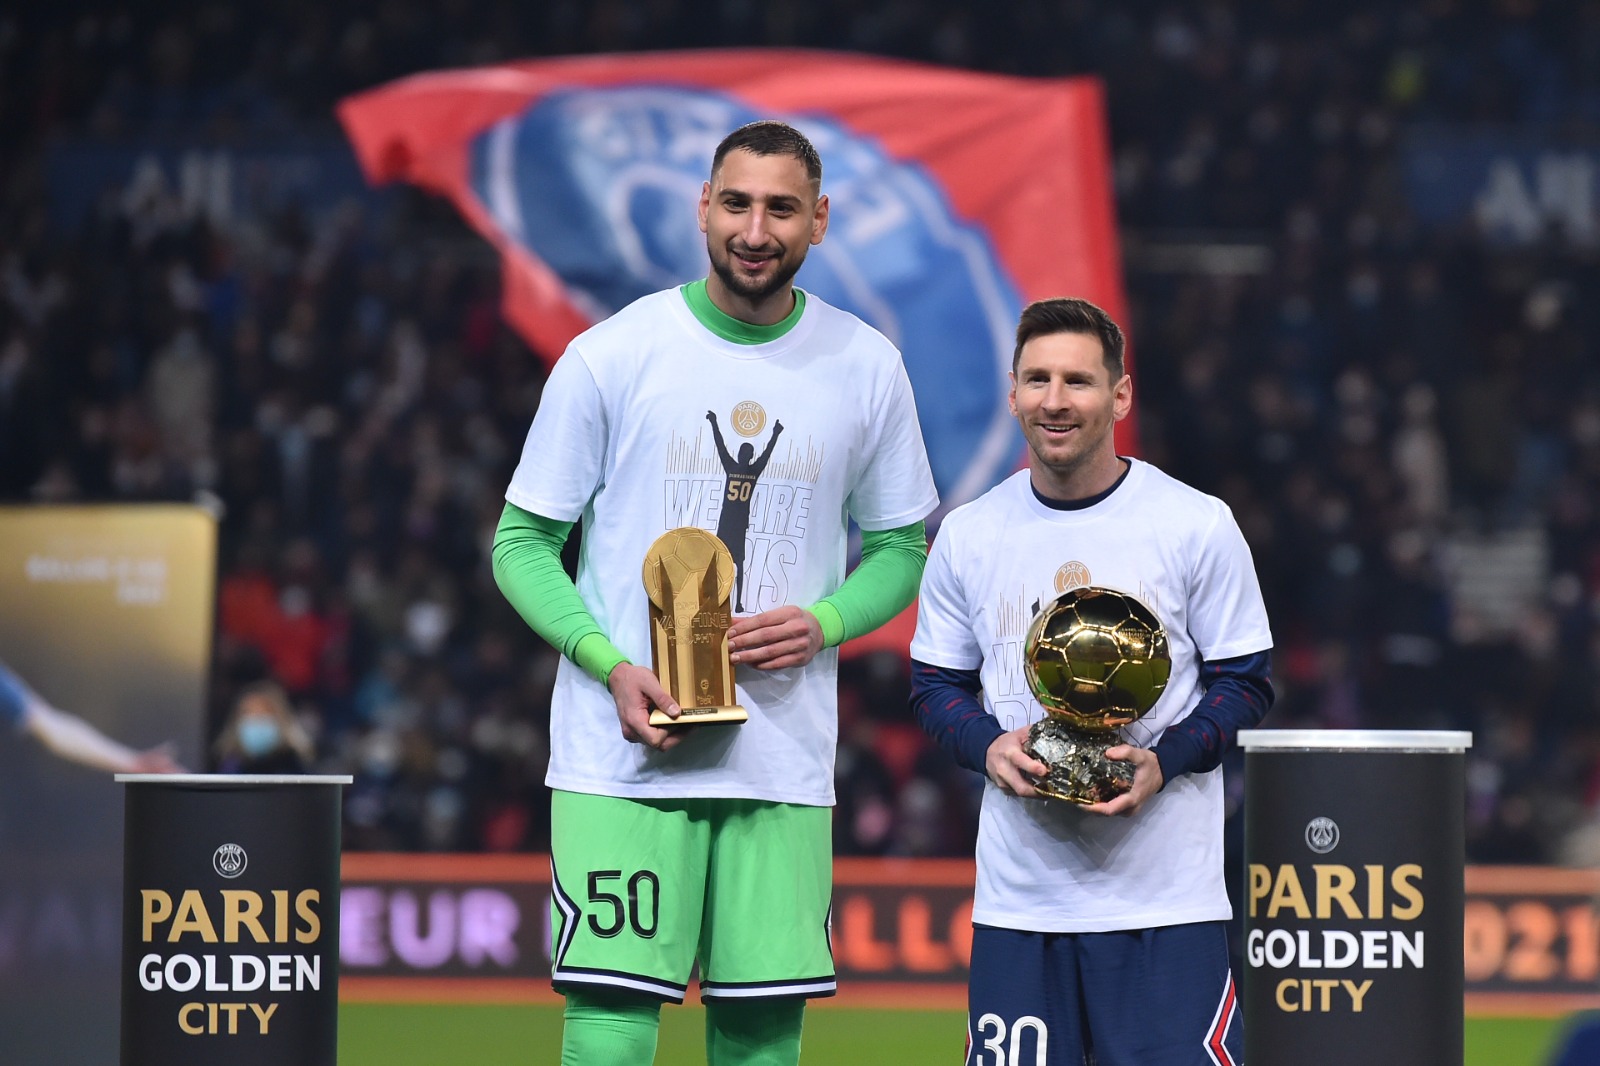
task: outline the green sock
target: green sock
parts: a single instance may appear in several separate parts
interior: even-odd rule
[[[644,996],[608,990],[566,992],[561,1066],[594,1066],[600,1064],[619,1066],[650,1066],[655,1056],[659,1026],[660,1002]]]
[[[767,999],[706,999],[706,1033],[708,1066],[798,1066],[805,999],[797,997]]]

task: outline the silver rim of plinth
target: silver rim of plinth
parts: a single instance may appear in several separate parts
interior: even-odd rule
[[[259,775],[237,774],[116,774],[113,779],[116,783],[178,785],[219,787],[274,785],[347,785],[353,783],[353,775]]]
[[[1264,751],[1375,751],[1439,753],[1462,752],[1473,745],[1470,731],[1430,730],[1292,730],[1251,729],[1239,731],[1238,742],[1247,752]]]

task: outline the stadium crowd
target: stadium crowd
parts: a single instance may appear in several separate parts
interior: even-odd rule
[[[209,735],[221,735],[240,695],[269,680],[284,692],[306,736],[277,764],[356,774],[346,805],[349,848],[532,851],[547,846],[548,802],[542,779],[554,653],[531,635],[495,589],[486,555],[507,481],[541,392],[542,363],[499,319],[497,261],[444,205],[407,189],[353,199],[333,217],[313,219],[297,204],[219,221],[160,186],[106,188],[80,218],[55,213],[48,161],[63,138],[129,144],[333,135],[332,105],[343,95],[413,71],[567,53],[744,44],[843,48],[1020,75],[1098,74],[1108,88],[1144,455],[1231,504],[1251,543],[1272,616],[1280,700],[1268,726],[1470,728],[1468,856],[1476,862],[1600,862],[1600,314],[1597,248],[1561,230],[1513,249],[1419,224],[1398,172],[1401,139],[1420,123],[1521,124],[1590,132],[1600,125],[1600,2],[1503,1],[1125,3],[797,2],[389,0],[364,4],[45,6],[0,15],[0,502],[208,500],[224,513]],[[848,854],[960,855],[971,849],[976,783],[921,738],[906,709],[905,663],[882,653],[844,664],[836,848]]]

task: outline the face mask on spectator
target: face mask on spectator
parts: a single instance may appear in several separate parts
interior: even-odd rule
[[[253,716],[240,722],[237,731],[238,741],[241,749],[248,757],[258,757],[270,753],[280,744],[280,730],[278,724],[271,719]]]

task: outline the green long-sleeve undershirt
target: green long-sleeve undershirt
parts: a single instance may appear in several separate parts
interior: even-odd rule
[[[603,633],[562,566],[560,554],[574,524],[542,517],[508,502],[498,526],[492,548],[493,574],[503,594],[535,632],[603,684],[615,667],[628,660]],[[831,647],[874,630],[899,613],[915,599],[927,553],[925,524],[919,521],[893,530],[863,532],[861,560],[835,593],[808,607],[821,626],[825,646]]]

